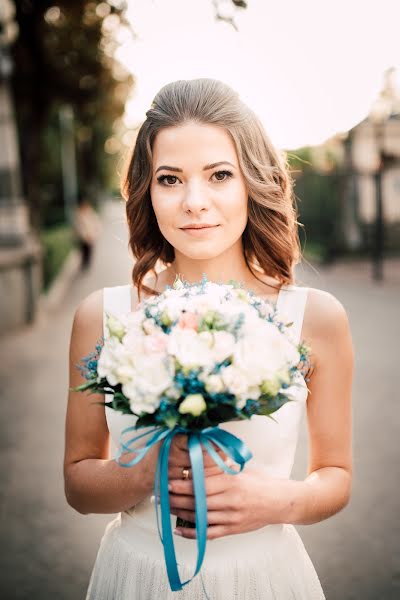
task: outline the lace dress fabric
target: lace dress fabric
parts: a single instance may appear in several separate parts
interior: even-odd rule
[[[324,600],[325,596],[313,564],[295,527],[289,524],[266,525],[255,531],[208,540],[206,553],[201,572],[204,587],[211,600]],[[86,600],[204,600],[205,596],[199,575],[181,591],[171,592],[167,578],[162,546],[158,535],[154,506],[149,496],[130,510],[121,512],[108,524],[102,537],[88,587]],[[267,473],[274,477],[290,478],[297,444],[299,428],[307,398],[307,389],[303,378],[298,376],[298,385],[293,388],[295,400],[286,404],[273,414],[275,421],[263,416],[254,416],[248,421],[224,423],[220,426],[241,438],[253,453],[254,461],[263,465]],[[290,285],[282,288],[278,298],[278,308],[288,322],[293,322],[293,336],[299,340],[308,289]],[[181,580],[189,579],[193,575],[197,553],[196,541],[174,536],[176,553]],[[131,285],[104,288],[104,310],[117,315],[129,311],[131,306]],[[106,407],[106,418],[111,437],[111,450],[114,457],[119,443],[121,430],[135,423],[135,417],[121,414]],[[176,516],[170,515],[173,528]]]

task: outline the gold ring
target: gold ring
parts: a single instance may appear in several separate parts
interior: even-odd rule
[[[182,471],[182,478],[183,480],[187,480],[190,479],[190,468],[183,468]]]

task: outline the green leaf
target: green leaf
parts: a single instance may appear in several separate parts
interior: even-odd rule
[[[278,394],[275,398],[271,399],[271,398],[265,395],[261,396],[259,400],[261,408],[260,413],[267,416],[274,412],[278,411],[285,403],[293,401],[293,399],[283,394]]]
[[[70,391],[74,391],[76,392],[80,391],[84,391],[88,389],[93,388],[98,383],[94,380],[90,380],[92,381],[87,382],[75,387],[69,388]]]

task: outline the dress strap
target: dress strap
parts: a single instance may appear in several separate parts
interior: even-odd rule
[[[278,312],[284,317],[286,322],[293,322],[293,324],[290,328],[293,334],[294,340],[298,344],[300,341],[301,333],[308,291],[308,287],[301,287],[293,285],[286,285],[281,288],[277,303]]]
[[[116,316],[130,311],[131,307],[131,294],[130,292],[131,288],[130,283],[126,285],[123,285],[103,288],[103,336],[106,337],[105,316],[106,311]]]

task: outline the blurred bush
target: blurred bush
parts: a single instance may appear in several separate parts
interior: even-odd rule
[[[342,163],[342,158],[339,147],[326,145],[318,147],[303,147],[287,154],[289,166],[293,180],[299,222],[303,225],[298,229],[303,253],[306,259],[327,264],[345,252],[343,203],[345,199],[346,176]]]
[[[40,237],[44,252],[43,259],[43,284],[44,292],[48,290],[55,277],[58,273],[71,250],[76,246],[76,240],[72,228],[64,224],[51,227],[45,230],[40,233]]]
[[[300,228],[300,237],[305,254],[321,262],[328,263],[344,251],[343,235],[342,200],[344,180],[344,175],[338,172],[327,174],[322,174],[311,171],[306,171],[296,179],[295,192],[298,202],[299,220],[304,226],[305,231]]]

